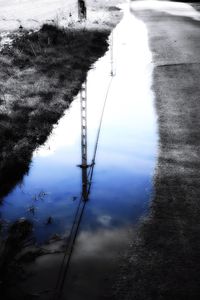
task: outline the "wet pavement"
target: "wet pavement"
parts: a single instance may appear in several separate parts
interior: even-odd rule
[[[199,67],[200,60],[199,51],[200,47],[199,12],[195,10],[196,4],[161,1],[132,1],[131,5],[132,13],[147,25],[150,48],[153,55],[154,70],[153,75],[153,90],[155,94],[155,104],[158,117],[159,147],[157,164],[154,179],[154,196],[148,216],[140,225],[135,235],[132,239],[132,246],[126,259],[126,280],[122,283],[123,287],[117,299],[123,300],[135,299],[150,300],[159,299],[194,300],[199,299],[200,293],[200,261],[198,253],[200,252],[200,244],[199,240],[200,226],[199,216],[200,210],[199,200],[200,190],[199,182],[200,178],[200,135],[199,131],[200,121],[200,113],[199,96],[200,92],[199,81],[200,74]]]

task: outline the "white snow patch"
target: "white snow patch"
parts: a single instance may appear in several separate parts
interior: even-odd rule
[[[12,41],[13,41],[11,37],[9,36],[10,34],[10,32],[4,32],[0,34],[0,51],[2,50],[5,45],[11,46],[12,45]]]
[[[39,27],[45,22],[50,22],[54,19],[54,22],[58,23],[64,20],[71,21],[71,18],[77,19],[77,0],[8,0],[1,0],[0,8],[0,31],[6,31],[17,30],[21,24],[26,29]],[[70,12],[73,15],[70,18]]]

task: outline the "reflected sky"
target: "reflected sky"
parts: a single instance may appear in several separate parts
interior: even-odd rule
[[[105,56],[96,63],[88,74],[87,84],[88,94],[88,157],[90,162],[92,158],[101,112],[106,95],[110,79],[111,65],[111,53],[113,53],[114,61],[114,77],[109,92],[102,127],[97,155],[90,200],[87,205],[82,226],[82,232],[94,231],[103,228],[119,228],[137,222],[147,209],[152,190],[152,179],[157,151],[157,136],[156,119],[153,102],[153,92],[151,91],[153,66],[151,53],[149,49],[147,31],[145,25],[131,14],[127,6],[125,6],[123,19],[113,32],[110,38],[113,42],[113,49],[109,49]],[[34,234],[39,242],[43,242],[55,233],[67,235],[71,227],[74,215],[81,193],[81,171],[77,166],[81,161],[80,136],[80,100],[78,95],[57,125],[55,125],[51,135],[43,146],[36,150],[33,156],[29,174],[24,177],[23,183],[19,185],[4,199],[4,203],[1,208],[1,218],[10,222],[22,217],[28,218],[34,222]],[[52,224],[46,224],[49,217],[52,217]]]
[[[81,299],[94,300],[102,299],[102,293],[106,284],[105,277],[109,274],[113,274],[116,263],[116,258],[128,243],[129,239],[129,228],[134,226],[147,210],[153,191],[153,177],[157,152],[157,134],[156,117],[154,107],[154,96],[151,89],[153,68],[152,55],[149,48],[147,29],[143,22],[135,18],[129,11],[129,5],[124,5],[124,17],[110,37],[110,42],[113,46],[93,67],[88,74],[87,82],[88,100],[88,162],[92,160],[96,137],[103,105],[111,78],[111,61],[113,56],[113,65],[114,75],[109,91],[100,136],[90,197],[87,203],[71,262],[68,279],[63,291],[63,299]],[[81,170],[77,166],[81,161],[81,138],[80,99],[79,94],[53,130],[46,143],[34,152],[29,174],[24,177],[22,184],[18,185],[4,200],[0,209],[1,217],[8,222],[24,217],[34,221],[34,234],[38,243],[43,243],[56,233],[68,237],[81,193]],[[39,256],[32,267],[37,275],[31,277],[27,284],[26,289],[34,292],[47,289],[54,286],[63,254]],[[48,224],[49,217],[51,217],[51,224]]]

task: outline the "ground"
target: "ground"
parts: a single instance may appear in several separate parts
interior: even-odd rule
[[[200,144],[199,127],[200,123],[199,86],[199,65],[200,61],[199,52],[200,45],[199,14],[190,5],[163,2],[155,2],[150,1],[131,5],[132,11],[136,16],[144,21],[148,29],[150,46],[153,53],[154,75],[152,88],[155,94],[155,105],[158,118],[159,140],[159,153],[154,182],[155,187],[154,196],[149,214],[134,233],[117,282],[115,296],[116,300],[153,300],[157,299],[161,300],[198,300],[200,293],[200,263],[199,259],[200,245],[199,239],[200,229],[199,215],[200,211],[199,198],[200,190],[199,186],[200,176]],[[72,77],[63,78],[60,66],[60,57],[56,56],[56,65],[52,64],[51,52],[55,56],[55,35],[51,33],[56,32],[56,36],[64,35],[66,44],[56,42],[62,50],[68,47],[67,39],[73,35],[71,30],[65,31],[48,25],[38,32],[32,32],[29,37],[26,31],[13,39],[15,47],[4,47],[0,55],[1,71],[1,136],[6,138],[1,153],[1,167],[8,166],[7,161],[17,161],[17,153],[21,154],[20,149],[26,150],[23,154],[27,161],[24,168],[17,178],[13,178],[13,183],[17,181],[25,172],[30,161],[31,153],[36,146],[44,141],[51,130],[51,126],[58,119],[73,97],[77,93],[89,67],[106,49],[107,45],[105,41],[115,21],[111,24],[105,19],[88,21],[88,27],[85,32],[82,25],[73,21],[71,25],[76,33],[74,42],[80,41],[80,33],[83,41],[90,36],[90,41],[84,51],[89,51],[96,54],[84,66],[76,67]],[[22,223],[26,230],[24,235],[20,234],[21,223],[13,224],[9,231],[10,236],[4,244],[1,258],[7,257],[9,252],[15,260],[16,254],[12,249],[18,243],[16,250],[20,250],[29,235],[31,227],[29,223]],[[26,28],[34,23],[55,23],[50,20],[56,11],[49,1],[49,13],[38,17],[38,22],[32,21],[27,25],[29,19],[34,17],[30,15],[17,21],[20,16],[16,9],[8,10],[17,14],[8,20],[3,20],[6,7],[1,11],[2,19],[2,30],[16,29],[20,23]],[[28,130],[24,130],[17,139],[11,128],[10,123],[16,125],[18,121],[33,126]],[[9,281],[8,261],[4,260],[1,264],[3,272],[1,280],[6,277]],[[118,16],[118,10],[114,9],[113,5],[109,8],[103,9],[99,7],[101,14],[104,10],[107,16],[112,12]],[[70,93],[63,98],[57,91],[57,87],[62,90],[67,84]],[[12,163],[1,178],[10,177],[13,167]],[[101,51],[94,51],[94,38],[100,42]],[[63,19],[55,18],[57,25],[66,25],[65,15]],[[30,13],[30,2],[24,1],[24,7],[28,4],[26,14]],[[33,83],[37,89],[37,95],[29,88]],[[45,58],[51,67],[46,70],[47,65],[40,62]],[[45,92],[49,87],[49,77],[52,89],[50,95]],[[55,105],[55,97],[59,98],[60,106]],[[8,151],[14,155],[11,160],[7,155]],[[3,195],[13,186],[9,186],[2,193]],[[74,76],[79,77],[74,87]],[[70,66],[71,70],[75,67],[66,63],[65,67]],[[34,141],[30,149],[30,138]],[[91,6],[91,16],[95,12]],[[83,51],[79,59],[86,55]],[[45,112],[47,102],[49,111]],[[36,123],[44,126],[37,128]],[[42,77],[42,85],[38,85]],[[12,1],[15,6],[18,1]],[[27,138],[27,132],[32,134]],[[28,259],[32,259],[29,252]],[[35,134],[32,128],[36,128]],[[11,264],[11,268],[16,267]]]
[[[122,271],[125,276],[125,281],[120,278],[116,295],[116,299],[148,300],[153,299],[198,300],[200,293],[200,262],[199,258],[200,246],[199,240],[200,228],[200,221],[199,217],[200,211],[199,199],[200,191],[199,185],[200,177],[200,139],[199,130],[200,122],[199,83],[200,71],[199,67],[200,61],[199,51],[200,47],[200,14],[188,4],[164,2],[158,3],[150,1],[147,3],[131,4],[132,12],[146,24],[148,29],[150,46],[153,53],[154,72],[152,88],[155,94],[155,103],[158,120],[159,141],[158,158],[154,181],[155,191],[149,214],[139,226],[138,230],[134,233],[130,248],[127,253]]]

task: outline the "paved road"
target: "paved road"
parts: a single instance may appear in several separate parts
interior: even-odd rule
[[[194,173],[194,168],[199,157],[199,145],[200,137],[199,133],[200,119],[200,67],[200,13],[189,4],[160,1],[139,1],[132,3],[131,7],[134,14],[144,21],[148,29],[150,47],[153,53],[153,62],[155,66],[154,70],[153,89],[155,93],[157,113],[158,114],[160,141],[160,150],[164,151],[160,155],[160,161],[163,165],[162,176],[189,176]]]
[[[179,172],[189,172],[183,166],[184,162],[195,162],[198,155],[198,149],[194,148],[198,145],[199,133],[199,127],[200,111],[199,106],[200,84],[200,70],[199,66],[200,60],[200,13],[195,10],[191,5],[182,3],[172,3],[163,1],[159,2],[155,1],[147,1],[145,2],[133,2],[132,7],[133,13],[144,21],[148,28],[150,46],[153,53],[153,63],[155,64],[153,89],[156,95],[156,100],[157,112],[159,120],[159,128],[161,145],[165,150],[164,156],[175,160],[176,167],[180,168]],[[187,141],[187,145],[183,144]]]
[[[200,299],[200,243],[199,239],[200,231],[200,205],[199,201],[200,195],[200,86],[200,20],[199,13],[188,4],[167,2],[138,1],[131,4],[132,12],[146,24],[149,34],[149,41],[153,56],[154,71],[152,88],[155,94],[155,105],[158,118],[159,144],[158,158],[156,172],[154,179],[155,189],[151,212],[145,222],[140,226],[138,239],[133,239],[133,245],[130,251],[131,261],[127,267],[127,280],[122,292],[121,300],[135,299],[140,300],[167,300],[171,299],[182,300],[188,299],[193,300]]]
[[[142,7],[140,0],[132,3],[131,8],[133,13],[144,21],[148,27],[151,48],[154,55],[154,61],[156,65],[167,64],[175,64],[198,63],[200,62],[200,44],[199,40],[200,34],[200,13],[195,10],[192,6],[188,4],[160,1],[143,1],[145,2]],[[155,4],[159,2],[159,6]]]

